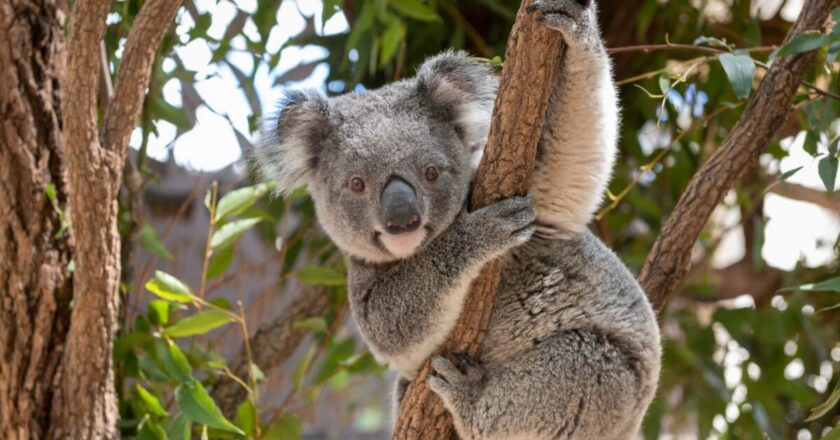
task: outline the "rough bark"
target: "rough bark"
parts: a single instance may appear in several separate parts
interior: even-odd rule
[[[66,75],[63,82],[62,143],[55,144],[65,152],[70,231],[74,246],[73,260],[76,268],[73,280],[72,310],[60,366],[53,382],[55,393],[52,400],[48,438],[109,439],[118,437],[118,415],[112,357],[113,332],[116,321],[120,267],[120,238],[117,229],[117,199],[130,131],[139,112],[141,99],[151,73],[150,66],[160,40],[174,17],[181,2],[160,0],[147,0],[135,21],[122,59],[113,100],[109,103],[101,138],[98,125],[97,98],[101,43],[106,28],[105,19],[112,3],[107,0],[76,0],[69,23]]]
[[[292,355],[303,340],[310,332],[305,329],[295,328],[291,325],[296,321],[308,318],[326,315],[330,309],[329,295],[326,289],[322,287],[311,287],[300,292],[283,313],[275,319],[261,326],[250,340],[253,361],[262,371],[267,372],[283,363]],[[212,396],[224,413],[232,417],[239,405],[247,396],[247,392],[240,384],[228,378],[222,378],[213,390]],[[236,358],[231,364],[231,370],[240,377],[248,377],[248,369],[247,354],[244,347]]]
[[[661,310],[673,294],[689,270],[692,248],[712,212],[726,194],[754,163],[770,142],[776,130],[783,125],[792,110],[792,99],[798,87],[816,57],[815,51],[780,58],[774,62],[747,105],[740,119],[730,132],[719,149],[705,162],[693,177],[674,210],[662,228],[641,272],[639,280],[655,308]],[[840,0],[810,0],[805,5],[799,17],[787,36],[785,42],[807,30],[821,30],[830,11],[840,4]]]
[[[60,363],[69,320],[69,307],[72,284],[66,267],[71,258],[71,247],[66,237],[55,238],[62,224],[45,193],[48,185],[54,185],[58,204],[64,207],[67,193],[60,174],[65,159],[61,149],[61,83],[64,43],[62,28],[65,12],[53,1],[12,0],[0,2],[0,251],[0,418],[0,431],[4,438],[17,439],[42,438],[48,429],[53,379]]]
[[[551,87],[559,72],[563,54],[563,43],[559,33],[550,30],[536,22],[535,17],[526,13],[525,9],[530,2],[526,0],[521,5],[509,38],[499,91],[495,104],[487,146],[473,185],[471,208],[476,209],[493,203],[504,198],[527,193],[530,186],[537,146],[542,132]],[[425,384],[431,367],[428,361],[415,380],[408,386],[394,431],[394,439],[450,439],[454,434],[451,419],[440,400]],[[445,351],[466,353],[478,359],[487,327],[499,280],[500,262],[495,261],[486,265],[474,283],[465,303],[463,312],[445,346]]]

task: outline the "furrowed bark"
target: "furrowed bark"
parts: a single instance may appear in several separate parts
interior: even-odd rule
[[[97,113],[98,74],[101,60],[100,47],[105,31],[105,19],[112,3],[107,0],[77,0],[74,4],[70,22],[63,118],[64,149],[66,153],[70,219],[70,230],[75,246],[74,258],[73,305],[69,330],[52,406],[52,420],[48,436],[52,438],[91,439],[118,438],[118,411],[116,399],[112,356],[113,334],[118,312],[118,292],[120,276],[120,238],[117,228],[117,200],[129,136],[140,108],[144,91],[151,73],[150,67],[159,43],[180,5],[180,1],[150,0],[144,4],[128,37],[113,97],[105,114],[105,124],[100,137]]]
[[[537,23],[534,16],[526,13],[525,9],[530,1],[522,2],[509,38],[499,91],[495,104],[489,137],[484,156],[477,172],[470,203],[473,210],[488,205],[507,197],[526,194],[530,187],[537,145],[542,133],[551,87],[559,73],[564,48],[561,35]],[[426,380],[431,368],[428,361],[415,380],[409,385],[402,403],[394,432],[394,439],[447,440],[454,436],[451,418],[436,395],[427,387]],[[501,269],[500,261],[494,261],[485,266],[480,276],[476,279],[466,300],[462,314],[445,347],[445,352],[463,352],[478,359],[489,320]]]
[[[66,233],[57,238],[62,222],[47,196],[48,185],[54,188],[56,204],[66,206],[66,191],[61,172],[65,159],[61,146],[61,81],[64,70],[64,38],[62,29],[65,13],[57,2],[44,0],[7,0],[0,3],[0,256],[0,398],[0,436],[7,439],[42,439],[49,429],[53,382],[62,355],[70,314],[71,279],[66,268],[72,257],[72,249]]]
[[[756,163],[760,153],[768,146],[778,128],[783,126],[792,109],[792,98],[816,57],[816,51],[784,57],[774,62],[747,105],[741,117],[715,153],[701,167],[693,177],[662,229],[648,257],[639,277],[640,282],[656,310],[661,311],[683,280],[689,269],[691,254],[694,244],[712,212],[728,192],[741,178],[752,164]],[[786,37],[785,42],[807,30],[821,30],[831,10],[840,5],[840,0],[809,0],[804,6],[796,22]]]

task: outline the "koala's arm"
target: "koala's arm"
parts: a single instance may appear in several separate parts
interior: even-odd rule
[[[599,206],[611,173],[615,158],[619,124],[619,111],[615,86],[612,78],[611,63],[600,39],[595,5],[588,6],[584,0],[573,1],[542,0],[533,2],[532,9],[539,10],[544,24],[562,33],[567,46],[558,79],[553,88],[539,151],[531,193],[535,199],[537,214],[537,235],[559,238],[582,231]],[[563,11],[557,14],[552,8]]]
[[[387,264],[373,264],[351,259],[349,299],[356,322],[374,354],[381,360],[387,362],[405,377],[413,378],[422,363],[440,346],[454,326],[463,306],[464,299],[471,283],[485,263],[511,248],[528,240],[533,233],[534,212],[531,198],[514,197],[468,214],[461,214],[452,225],[412,257]]]

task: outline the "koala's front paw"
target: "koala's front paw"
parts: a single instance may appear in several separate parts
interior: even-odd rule
[[[596,15],[591,5],[591,0],[533,0],[526,10],[529,13],[539,12],[537,20],[549,27],[562,33],[565,41],[568,45],[573,46],[582,43],[589,45],[600,41]]]
[[[533,204],[533,199],[529,196],[524,197],[513,197],[502,200],[492,205],[480,209],[468,215],[468,227],[473,239],[478,245],[489,247],[491,254],[499,254],[528,241],[534,233],[534,224],[536,214]]]
[[[453,355],[460,365],[461,370],[445,358],[438,356],[431,361],[435,373],[427,378],[430,389],[440,396],[448,410],[456,416],[461,416],[466,406],[475,401],[480,394],[484,386],[484,371],[482,367],[466,355],[458,353]]]

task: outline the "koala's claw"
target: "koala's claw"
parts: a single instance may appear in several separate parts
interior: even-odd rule
[[[454,364],[445,358],[439,356],[432,359],[434,374],[430,374],[427,380],[430,389],[439,395],[450,410],[455,411],[458,404],[472,402],[483,385],[484,369],[466,355],[456,354],[454,356],[460,363],[464,371],[459,370]]]

